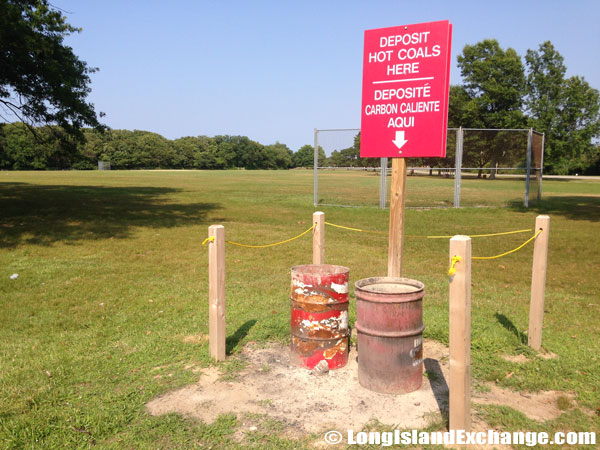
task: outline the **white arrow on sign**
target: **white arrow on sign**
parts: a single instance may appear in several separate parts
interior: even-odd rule
[[[398,147],[396,148],[401,149],[407,142],[408,141],[404,139],[405,135],[405,131],[396,131],[396,133],[395,140],[391,141]]]

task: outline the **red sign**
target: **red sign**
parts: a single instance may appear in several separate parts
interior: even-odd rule
[[[365,30],[361,126],[361,157],[445,157],[448,107],[450,59],[452,25],[447,21],[425,23],[370,30]]]

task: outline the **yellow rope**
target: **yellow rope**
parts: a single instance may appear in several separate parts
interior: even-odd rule
[[[353,231],[377,234],[386,235],[389,233],[381,232],[364,230],[356,228],[348,227],[335,224],[328,222],[323,222],[327,225],[342,229]]]
[[[486,234],[470,235],[471,238],[478,237],[488,237],[506,235],[528,232],[533,231],[532,229],[526,229],[522,230],[519,230],[503,232]],[[339,225],[328,222],[325,222],[326,225],[332,226],[337,228],[360,232],[377,234],[384,235],[388,235],[388,233],[375,231],[363,230],[362,229],[344,226]],[[414,235],[405,235],[405,237],[417,238],[438,239],[449,239],[453,237],[453,235],[440,235],[436,236]]]
[[[543,230],[539,229],[537,233],[529,239],[522,244],[516,248],[498,255],[486,257],[472,257],[473,260],[489,260],[499,258],[515,252],[521,249],[522,248],[537,237]]]
[[[265,248],[279,245],[287,243],[299,238],[303,236],[309,232],[314,229],[315,225],[313,225],[302,233],[296,236],[289,239],[283,241],[270,244],[260,245],[250,245],[229,241],[224,241],[228,244],[248,248]]]
[[[231,241],[224,241],[228,244],[247,248],[266,248],[284,244],[302,237],[315,228],[315,223],[312,226],[300,234],[296,236],[286,240],[274,243],[261,245],[251,245],[239,243]],[[472,257],[472,259],[483,260],[489,260],[499,258],[515,252],[522,248],[537,237],[543,230],[541,228],[535,235],[516,248],[498,255],[487,257]],[[369,231],[356,228],[343,226],[327,222],[324,223],[337,228],[346,229],[352,231],[381,234],[388,234],[386,233],[373,231]],[[505,232],[469,236],[472,237],[482,237],[506,235],[531,231],[531,229],[520,230]],[[449,275],[453,275],[456,271],[455,266],[456,262],[461,261],[460,257],[454,256],[449,271]],[[433,239],[438,238],[452,238],[453,236],[414,236],[406,235],[410,237],[420,237]],[[203,241],[201,245],[204,245],[208,242],[214,242],[214,236],[210,236]]]
[[[451,260],[451,265],[447,275],[451,276],[455,274],[453,273],[456,273],[456,269],[455,267],[456,263],[462,260],[463,259],[459,256],[453,256]]]
[[[525,229],[523,230],[519,230],[511,231],[496,233],[485,234],[471,235],[467,235],[472,238],[479,237],[489,237],[507,235],[521,233],[534,231],[531,229]],[[408,237],[420,238],[435,239],[448,239],[454,237],[449,235],[445,236],[425,236],[409,235],[405,235]]]

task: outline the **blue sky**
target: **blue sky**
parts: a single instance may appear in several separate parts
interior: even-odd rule
[[[264,144],[283,142],[295,151],[304,144],[312,144],[313,128],[360,128],[363,32],[367,29],[449,19],[453,26],[451,83],[460,83],[460,74],[456,66],[456,58],[466,44],[474,44],[486,38],[496,38],[503,48],[512,47],[523,57],[527,49],[536,49],[544,40],[550,40],[564,57],[568,75],[581,75],[596,89],[600,89],[600,2],[589,0],[562,2],[552,0],[487,2],[483,1],[266,1],[124,1],[53,0],[52,4],[64,10],[71,24],[83,28],[83,32],[69,37],[66,41],[82,59],[101,70],[92,77],[90,101],[107,114],[103,121],[112,128],[137,129],[157,132],[170,139],[185,136],[228,134],[245,135]]]

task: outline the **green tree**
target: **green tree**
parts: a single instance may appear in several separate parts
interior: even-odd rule
[[[214,150],[216,166],[220,169],[227,169],[237,167],[244,167],[236,151],[236,146],[231,137],[226,135],[219,135],[214,137],[215,150]]]
[[[9,124],[0,124],[0,168],[5,169],[24,170],[67,169],[72,167],[73,162],[77,161],[81,156],[71,150],[77,148],[75,142],[56,139],[56,134],[60,134],[63,130],[56,130],[52,127],[45,127],[36,131],[37,138],[32,134],[26,125],[20,122]]]
[[[361,158],[360,153],[360,132],[354,137],[352,146],[339,150],[334,150],[328,159],[326,164],[336,167],[380,167],[380,158]]]
[[[525,91],[525,78],[524,69],[521,59],[514,49],[510,48],[503,50],[496,39],[487,39],[474,45],[465,45],[462,55],[458,55],[458,63],[464,82],[464,93],[456,91],[457,96],[467,95],[468,99],[461,108],[462,126],[476,128],[521,128],[525,126],[526,119],[522,112],[523,98]],[[472,148],[468,148],[466,136],[463,158],[464,163],[482,168],[487,166],[495,168],[498,161],[504,159],[506,150],[501,139],[497,139],[497,135],[488,133],[479,135],[477,145],[471,141]],[[492,178],[496,171],[492,171]],[[477,137],[473,136],[472,141]]]
[[[25,125],[19,122],[9,124],[3,124],[2,129],[2,134],[0,140],[0,146],[2,149],[0,167],[4,169],[24,170],[29,169],[45,169],[47,166],[47,160],[46,156],[48,152],[47,144],[40,149],[40,145],[34,138]]]
[[[553,173],[570,173],[591,171],[600,158],[597,146],[592,143],[600,134],[599,99],[598,91],[594,89],[581,77],[564,78],[566,71],[563,58],[550,42],[546,41],[539,46],[538,50],[528,50],[525,57],[527,68],[527,88],[526,105],[533,127],[537,130],[545,133],[544,166],[546,171]]]
[[[353,146],[343,149],[339,151],[339,155],[335,154],[335,159],[339,160],[339,167],[361,167],[360,154],[360,144],[357,149],[357,147],[353,145]]]
[[[292,162],[293,152],[284,144],[277,142],[271,145],[265,146],[266,164],[265,168],[272,169],[287,169],[292,167]]]
[[[238,165],[235,167],[243,167],[250,170],[267,168],[266,156],[264,146],[261,144],[252,140],[245,136],[236,136],[231,138],[231,142],[234,146],[234,150],[237,156]]]
[[[222,169],[226,168],[225,163],[217,161],[217,155],[218,147],[214,139],[206,136],[201,136],[193,137],[189,136],[173,140],[173,147],[179,159],[185,161],[185,168],[208,169]]]
[[[559,114],[564,95],[564,77],[566,70],[563,58],[549,40],[540,45],[538,51],[528,50],[525,56],[527,71],[527,91],[525,104],[528,112],[537,130],[552,130],[556,128]]]
[[[201,169],[225,169],[226,167],[225,163],[218,158],[218,147],[215,141],[215,139],[207,136],[199,136],[196,138],[196,147],[197,149],[194,153],[194,167]]]
[[[524,125],[524,117],[522,113],[522,102],[525,86],[525,78],[523,65],[521,59],[514,49],[510,48],[503,50],[497,40],[487,39],[474,45],[465,45],[462,55],[458,55],[458,65],[465,83],[464,88],[469,100],[466,105],[463,118],[470,122],[467,126],[483,128],[512,128]]]
[[[175,155],[174,157],[175,167],[180,168],[184,168],[189,169],[194,167],[194,156],[196,148],[196,137],[184,137],[182,138],[176,139],[171,142]]]
[[[344,157],[340,151],[338,150],[334,150],[330,156],[327,161],[327,165],[329,166],[336,167],[342,167],[345,165],[345,161]]]
[[[138,161],[135,167],[144,168],[167,168],[174,167],[175,157],[175,153],[171,144],[166,138],[159,134],[146,131],[134,130],[129,141],[130,148],[132,153]]]
[[[102,146],[101,151],[98,155],[98,159],[110,162],[113,169],[131,169],[138,168],[138,162],[132,151],[132,147],[130,143],[132,132],[129,130],[110,130],[106,145]]]
[[[84,129],[85,143],[79,146],[79,154],[77,160],[73,162],[73,167],[77,169],[93,169],[97,167],[97,161],[101,158],[99,157],[105,146],[107,138],[107,133],[100,133],[93,129],[88,128]]]
[[[553,169],[557,173],[568,173],[587,172],[591,166],[596,165],[600,157],[597,145],[597,140],[600,136],[600,100],[599,91],[591,87],[582,77],[574,76],[565,81],[564,92],[564,102],[560,117],[559,136],[560,142],[554,147],[555,151],[551,156],[558,157],[558,161],[551,161],[554,165]]]
[[[454,128],[465,127],[468,119],[466,112],[467,106],[471,98],[470,97],[465,87],[461,85],[451,85],[449,91],[448,125],[449,128]]]
[[[381,163],[380,158],[366,157],[360,157],[361,141],[361,134],[359,131],[355,137],[354,136],[353,146],[343,150],[340,152],[346,161],[346,165],[352,167],[379,167]]]
[[[95,70],[79,59],[63,41],[66,36],[81,30],[68,24],[65,17],[45,0],[0,0],[0,118],[8,122],[18,120],[28,125],[33,132],[36,125],[58,125],[48,129],[54,135],[61,137],[65,143],[69,143],[68,135],[83,140],[82,128],[87,125],[102,130],[103,126],[98,121],[93,105],[87,102],[86,98],[90,91],[90,76]]]
[[[310,145],[303,145],[298,151],[293,154],[293,163],[294,167],[314,167],[314,147]],[[323,148],[320,145],[319,148],[318,164],[321,168],[325,163],[327,159]]]
[[[98,154],[98,158],[106,161],[110,161],[112,168],[121,169],[164,168],[168,168],[175,167],[176,157],[175,149],[169,140],[158,134],[146,131],[136,130],[132,131],[126,130],[111,130],[105,143],[102,143],[102,149],[100,154]]]

